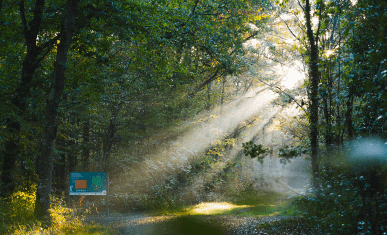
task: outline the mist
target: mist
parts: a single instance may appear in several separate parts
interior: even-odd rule
[[[137,163],[121,174],[120,182],[131,180],[118,190],[132,195],[137,194],[145,195],[179,184],[176,189],[182,200],[194,202],[209,201],[223,201],[228,199],[224,195],[228,192],[238,193],[248,187],[257,190],[267,190],[285,193],[291,191],[297,194],[302,192],[309,182],[309,175],[307,171],[308,162],[302,157],[296,158],[286,164],[281,163],[278,157],[278,148],[289,141],[290,137],[280,130],[271,127],[278,114],[286,115],[284,108],[271,103],[279,96],[264,85],[250,90],[244,95],[210,111],[199,115],[183,124],[186,131],[173,139],[168,139],[168,135],[156,137],[167,140],[151,154],[142,157],[146,159]],[[206,154],[209,149],[224,139],[234,139],[232,146],[220,156],[216,160],[209,168],[203,169],[188,181],[183,184],[176,181],[176,174],[189,174],[193,169],[195,162]],[[261,144],[272,149],[272,153],[264,159],[263,164],[242,154],[242,143],[252,140],[257,144]],[[222,172],[230,171],[230,163],[233,163],[233,178],[226,184],[220,184],[209,191],[207,186],[212,182],[217,180]]]

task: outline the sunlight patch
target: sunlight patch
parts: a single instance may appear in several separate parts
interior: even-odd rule
[[[252,207],[248,205],[246,205],[238,206],[231,203],[223,202],[209,202],[205,203],[201,203],[193,207],[190,211],[191,214],[197,214],[208,215],[221,213],[229,211],[233,209],[240,208],[238,209]]]
[[[299,71],[298,67],[299,68],[302,66],[300,62],[295,62],[295,66],[291,67],[287,67],[287,70],[282,68],[281,68],[285,76],[283,82],[282,80],[281,85],[288,89],[294,89],[299,83],[301,81],[305,80],[305,74]]]

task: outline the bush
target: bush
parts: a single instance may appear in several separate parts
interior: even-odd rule
[[[303,213],[303,217],[310,223],[314,223],[315,227],[323,234],[382,234],[387,231],[387,227],[384,224],[387,219],[387,202],[385,185],[387,172],[385,163],[379,162],[370,162],[366,164],[360,164],[356,162],[348,162],[341,158],[337,158],[334,160],[326,161],[321,167],[319,181],[320,189],[314,194],[297,198],[295,204]]]
[[[6,222],[7,215],[6,211],[4,207],[4,202],[2,198],[0,198],[0,234],[4,234],[6,231],[6,230],[7,220]]]
[[[32,221],[34,221],[34,215],[35,197],[35,193],[30,193],[22,192],[18,191],[20,192],[16,192],[10,196],[9,201],[7,204],[6,209],[8,217],[7,222],[7,223],[14,224],[26,224]]]
[[[52,220],[49,228],[42,228],[42,222],[38,220],[34,217],[35,194],[34,192],[30,193],[18,191],[14,193],[8,198],[0,201],[0,234],[80,234],[114,234],[113,230],[97,225],[84,225],[81,218],[75,215],[74,211],[66,207],[65,208],[63,197],[52,197],[52,202],[50,211]]]

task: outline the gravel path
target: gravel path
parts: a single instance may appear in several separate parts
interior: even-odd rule
[[[240,235],[255,234],[262,235],[267,234],[257,230],[259,224],[272,222],[286,219],[290,217],[277,216],[257,218],[251,217],[231,216],[233,215],[185,216],[181,217],[175,216],[149,216],[145,214],[135,213],[137,214],[130,214],[117,216],[91,217],[92,216],[86,218],[86,223],[98,223],[107,225],[119,231],[119,234],[128,235],[181,235],[185,234],[200,235],[209,234],[213,235],[217,234],[222,235]]]

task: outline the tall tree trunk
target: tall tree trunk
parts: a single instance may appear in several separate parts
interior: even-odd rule
[[[83,124],[83,136],[82,155],[82,167],[83,171],[87,171],[88,169],[90,153],[90,148],[89,144],[90,140],[90,123],[89,119],[86,119]]]
[[[210,110],[211,106],[211,83],[210,81],[207,85],[207,97],[206,110]]]
[[[66,191],[66,183],[67,179],[66,170],[66,155],[62,149],[62,152],[57,159],[56,163],[54,165],[53,175],[53,179],[55,187],[57,193],[60,194]],[[57,140],[58,146],[65,148],[65,140],[62,138],[58,139]]]
[[[224,100],[225,92],[225,88],[226,78],[224,77],[222,81],[222,88],[221,92],[220,105],[220,113],[222,116],[223,110]]]
[[[326,148],[329,150],[331,148],[332,142],[332,127],[330,115],[331,117],[331,115],[329,111],[328,99],[329,98],[324,95],[322,98],[324,107],[324,115],[326,127],[325,130],[325,140]]]
[[[326,127],[325,128],[325,142],[326,148],[329,152],[331,150],[333,142],[332,137],[332,122],[331,117],[332,111],[331,113],[332,107],[331,109],[332,101],[332,96],[331,92],[332,88],[331,76],[330,71],[331,71],[330,67],[330,63],[328,66],[325,62],[326,84],[326,89],[322,96],[323,105],[323,109]]]
[[[71,111],[70,113],[68,121],[73,128],[71,130],[70,129],[68,134],[70,138],[70,139],[68,142],[69,149],[68,158],[68,163],[69,167],[68,168],[68,172],[74,172],[77,164],[77,153],[76,138],[77,134],[75,133],[79,130],[76,128],[77,120],[76,116],[77,116],[76,112]]]
[[[309,0],[306,0],[305,11],[306,24],[308,41],[309,41],[310,52],[309,73],[310,88],[309,95],[310,105],[309,103],[310,123],[310,137],[311,147],[312,169],[313,173],[312,184],[315,189],[318,189],[318,174],[319,170],[318,161],[318,126],[317,128],[318,120],[318,105],[319,101],[318,96],[319,78],[318,63],[318,52],[317,41],[313,32],[311,22],[311,11],[310,4]]]
[[[36,194],[35,213],[36,217],[45,218],[50,221],[50,215],[48,211],[50,207],[51,184],[52,180],[52,171],[57,124],[57,117],[60,100],[64,88],[65,72],[67,61],[68,50],[70,46],[75,26],[76,12],[78,0],[68,0],[66,6],[66,14],[62,30],[62,35],[57,50],[57,54],[54,75],[52,79],[50,92],[46,101],[45,122],[41,144],[41,152],[37,159],[36,172],[39,178],[38,181],[38,185]]]
[[[106,138],[104,142],[103,149],[103,156],[100,169],[103,171],[108,171],[109,165],[109,159],[113,146],[115,134],[117,130],[117,120],[119,108],[116,104],[113,104],[112,111],[112,115],[106,135]]]
[[[348,99],[346,103],[347,109],[345,115],[345,122],[348,136],[348,140],[351,141],[353,140],[353,129],[352,114],[353,110],[354,94],[354,86],[352,83],[350,86],[348,97]]]
[[[38,58],[44,50],[36,45],[36,39],[39,32],[43,15],[44,0],[37,0],[35,4],[35,8],[33,12],[34,18],[29,22],[26,21],[25,13],[24,0],[19,2],[19,13],[21,18],[23,34],[27,49],[22,68],[21,80],[14,93],[14,95],[11,101],[14,106],[18,108],[17,116],[22,117],[27,107],[27,101],[30,96],[31,82],[35,71],[40,63],[41,59]],[[10,134],[10,138],[5,143],[3,154],[2,184],[1,193],[1,197],[7,197],[15,190],[15,182],[14,178],[16,169],[17,160],[20,156],[20,134],[22,122],[22,119],[17,119],[9,117],[6,121],[6,129]]]

